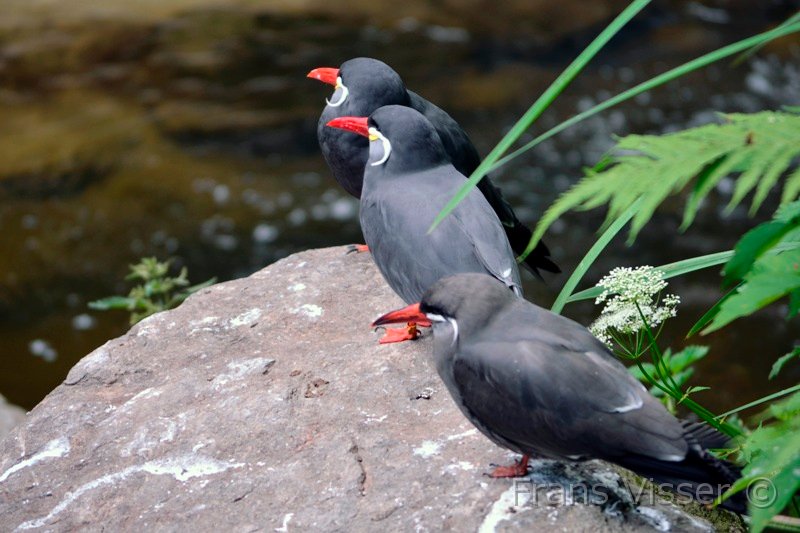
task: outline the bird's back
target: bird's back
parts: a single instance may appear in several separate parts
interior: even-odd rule
[[[363,174],[368,154],[368,139],[350,132],[335,128],[328,127],[327,123],[343,114],[336,108],[326,106],[321,115],[317,127],[317,135],[321,151],[336,181],[350,194],[356,198],[360,198],[363,184]]]
[[[463,178],[452,165],[448,164],[424,171],[389,179],[371,180],[368,169],[361,201],[360,218],[363,233],[378,267],[391,287],[408,303],[417,302],[431,285],[443,277],[462,272],[475,272],[493,275],[501,280],[505,276],[511,284],[520,285],[519,275],[514,257],[497,217],[479,193],[474,191],[429,235],[428,230],[435,217],[463,182]]]
[[[434,126],[441,139],[446,152],[457,170],[467,178],[479,167],[481,159],[475,147],[466,133],[456,121],[442,109],[415,93],[408,91],[411,107],[425,115]],[[532,236],[531,230],[517,218],[510,204],[505,200],[500,189],[494,185],[489,176],[486,176],[476,185],[500,220],[513,250],[521,254],[526,248]],[[538,269],[556,273],[561,271],[549,258],[550,253],[546,245],[541,240],[526,259],[525,264],[539,277]]]
[[[620,363],[581,325],[520,300],[498,315],[473,338],[461,345],[453,367],[463,402],[476,418],[491,421],[492,432],[504,441],[516,443],[514,449],[523,453],[533,452],[560,458],[600,458],[612,460],[622,454],[635,454],[658,459],[679,459],[687,452],[682,428],[676,419],[634,379]]]

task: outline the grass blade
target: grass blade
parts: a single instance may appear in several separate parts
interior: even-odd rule
[[[731,259],[734,254],[734,250],[730,250],[682,260],[656,267],[664,273],[664,279],[667,279],[711,267],[725,263]],[[576,293],[570,296],[565,303],[569,303],[596,298],[602,293],[602,289],[595,286]],[[781,243],[766,253],[773,254],[793,249],[800,247],[800,243],[795,242]]]
[[[562,311],[572,292],[599,255],[619,232],[631,219],[639,209],[641,202],[638,201],[633,204],[618,218],[613,222],[597,240],[581,260],[572,274],[562,288],[553,305],[551,311],[558,314]]]
[[[731,62],[732,66],[737,66],[756,53],[761,50],[766,43],[761,43],[742,53],[736,58]],[[796,22],[800,21],[800,11],[799,11],[793,15],[783,22],[777,27],[784,27],[792,24]]]
[[[525,114],[521,117],[481,163],[455,195],[436,217],[429,231],[433,231],[438,225],[466,196],[489,171],[492,166],[530,126],[620,29],[624,26],[637,14],[649,4],[651,0],[635,0],[603,30],[559,76],[532,105]]]
[[[737,42],[695,59],[655,77],[621,93],[567,120],[545,132],[516,150],[502,158],[488,168],[485,173],[493,171],[546,140],[566,129],[588,118],[620,103],[661,85],[720,60],[753,47],[764,44],[769,41],[795,32],[800,31],[800,23],[791,23]]]
[[[718,419],[722,419],[729,416],[751,408],[784,396],[800,390],[800,384],[799,384],[764,397],[721,414],[717,416]]]
[[[717,315],[725,302],[734,294],[741,284],[741,283],[731,289],[725,294],[705,313],[701,317],[692,327],[686,335],[686,339],[696,334],[707,326]]]

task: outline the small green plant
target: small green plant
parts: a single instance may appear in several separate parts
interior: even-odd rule
[[[595,336],[611,347],[614,340],[623,351],[622,356],[636,358],[646,350],[646,339],[641,335],[647,326],[654,328],[661,326],[667,319],[675,316],[680,297],[670,294],[661,297],[661,293],[667,285],[662,272],[650,266],[644,266],[635,268],[620,267],[614,269],[597,283],[604,291],[595,299],[595,305],[603,304],[603,309],[599,317],[589,328]]]
[[[670,348],[665,349],[660,363],[661,371],[666,373],[668,379],[662,380],[659,376],[659,366],[653,363],[642,363],[640,370],[639,366],[630,368],[630,372],[636,377],[647,384],[651,383],[646,376],[655,377],[656,382],[650,389],[651,394],[661,399],[668,409],[675,415],[679,401],[664,392],[665,387],[673,382],[678,390],[682,390],[695,371],[694,364],[706,356],[709,350],[707,346],[691,345],[674,354]],[[708,387],[700,386],[691,386],[684,392],[685,396],[708,389]]]
[[[614,237],[630,223],[629,245],[644,227],[660,204],[670,196],[686,194],[682,231],[691,225],[702,201],[724,177],[736,182],[728,211],[741,204],[751,192],[750,215],[760,208],[769,193],[782,182],[782,206],[800,198],[800,171],[795,164],[800,154],[800,107],[786,107],[782,110],[750,114],[723,115],[723,122],[662,136],[631,135],[620,140],[615,148],[549,208],[539,222],[521,261],[532,251],[548,227],[566,211],[609,207],[603,231],[568,278],[550,310],[560,314],[567,303],[599,297],[608,289],[598,286],[575,292],[582,279]],[[800,514],[798,505],[787,506],[799,488],[800,408],[779,407],[799,404],[800,383],[716,416],[688,396],[703,388],[682,389],[692,372],[691,365],[707,353],[703,347],[690,347],[678,353],[660,350],[656,341],[663,320],[671,316],[671,311],[659,313],[653,310],[665,304],[657,299],[649,304],[633,300],[626,310],[607,313],[607,328],[596,328],[607,343],[619,345],[618,354],[636,362],[636,371],[666,398],[691,410],[708,423],[732,437],[739,437],[741,455],[746,462],[745,479],[736,488],[742,491],[755,476],[765,475],[782,494],[768,506],[750,505],[752,531],[759,533],[766,525],[780,525],[793,531],[800,531],[796,518],[775,515],[783,510]],[[788,295],[788,320],[800,314],[800,230],[796,226],[800,217],[787,206],[767,229],[756,228],[739,242],[736,249],[692,258],[659,267],[664,279],[724,264],[728,293],[701,318],[689,334],[713,331]],[[738,54],[748,54],[772,40],[800,31],[800,11],[777,27],[713,51],[630,88],[553,127],[510,153],[512,146],[618,30],[649,4],[650,0],[635,0],[576,58],[505,135],[433,221],[431,232],[484,176],[560,132],[604,110],[707,65]],[[740,421],[738,413],[769,402],[776,408],[769,423],[752,432]],[[770,378],[800,355],[800,345],[775,362]],[[784,405],[773,402],[795,393]],[[653,363],[641,361],[648,352]]]
[[[130,321],[132,325],[151,315],[161,311],[174,308],[184,301],[191,294],[216,282],[216,277],[194,286],[189,286],[187,267],[182,268],[177,277],[168,276],[172,260],[160,262],[154,257],[140,259],[139,263],[129,266],[130,272],[125,279],[129,281],[136,281],[141,282],[131,289],[128,296],[113,296],[94,301],[89,303],[90,309],[101,310],[124,309],[130,312]]]
[[[751,530],[757,532],[762,531],[773,517],[789,506],[800,487],[800,391],[781,402],[773,404],[759,416],[760,425],[740,442],[739,450],[746,463],[742,476],[724,496],[727,497],[749,487],[751,504],[750,509]]]
[[[667,285],[663,272],[649,265],[636,268],[615,268],[597,284],[603,290],[595,300],[595,304],[603,304],[602,312],[589,328],[595,336],[610,347],[620,359],[635,362],[629,370],[638,379],[651,387],[650,392],[660,398],[667,408],[674,413],[678,404],[687,400],[690,394],[708,389],[705,387],[691,387],[684,391],[684,386],[694,372],[692,365],[707,354],[708,348],[700,346],[690,346],[675,354],[668,348],[661,353],[656,343],[666,320],[675,316],[681,298],[671,294],[661,295]],[[653,362],[643,362],[642,357],[649,353]]]
[[[608,204],[607,221],[616,220],[633,203],[640,199],[639,207],[632,220],[630,234],[632,240],[650,219],[656,209],[668,196],[678,194],[693,182],[692,191],[685,206],[682,230],[690,226],[702,201],[724,177],[736,177],[736,185],[727,209],[731,210],[741,203],[749,192],[755,191],[751,204],[751,215],[759,208],[770,191],[788,171],[793,160],[800,155],[800,114],[792,112],[766,111],[761,113],[722,115],[724,123],[710,124],[667,135],[629,135],[620,139],[611,153],[591,169],[587,169],[583,179],[554,203],[540,220],[535,233],[537,240],[556,219],[569,210],[584,210]],[[796,199],[800,191],[800,170],[789,171],[784,183],[781,201],[785,203]]]

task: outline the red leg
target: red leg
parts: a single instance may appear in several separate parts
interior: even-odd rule
[[[369,247],[365,244],[355,244],[353,245],[348,245],[346,253],[346,255],[352,253],[360,253],[369,252]]]
[[[409,340],[416,340],[419,336],[419,332],[416,324],[410,321],[405,328],[387,329],[385,335],[379,341],[380,344],[384,344],[402,342]]]
[[[522,477],[526,475],[528,466],[529,456],[527,455],[523,455],[520,461],[510,466],[498,466],[490,473],[488,475],[493,478],[505,478]]]

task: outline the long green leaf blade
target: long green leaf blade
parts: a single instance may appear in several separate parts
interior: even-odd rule
[[[489,171],[492,166],[531,125],[607,43],[621,29],[637,14],[649,4],[651,0],[635,0],[595,38],[532,105],[482,162],[456,194],[436,217],[429,231],[435,229],[438,225],[466,196]]]
[[[729,261],[734,255],[734,250],[729,250],[683,260],[655,267],[664,273],[664,278],[667,279],[711,267],[723,264]],[[595,286],[576,293],[570,296],[565,303],[569,303],[596,298],[602,293],[602,288]],[[766,252],[768,255],[794,249],[800,247],[800,243],[783,243]]]
[[[610,225],[581,260],[571,276],[564,285],[550,310],[559,315],[572,292],[599,255],[606,247],[610,242],[637,212],[640,206],[640,202],[637,202],[629,207],[627,211]]]
[[[704,67],[754,46],[759,45],[795,32],[800,31],[800,23],[795,23],[777,28],[734,43],[702,56],[635,86],[567,120],[545,132],[511,153],[495,162],[486,172],[491,172],[504,165],[532,148],[570,127],[607,109],[657,87]]]

